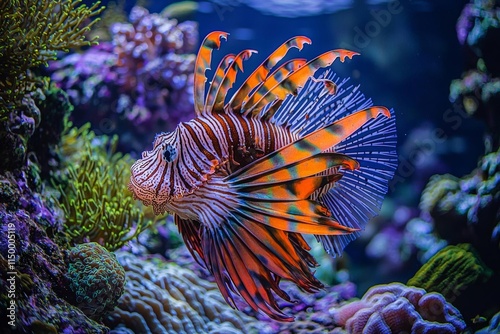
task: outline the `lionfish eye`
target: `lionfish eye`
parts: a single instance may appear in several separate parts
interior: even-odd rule
[[[177,151],[175,147],[171,145],[166,145],[163,151],[163,157],[167,162],[171,162],[175,159],[177,155]]]

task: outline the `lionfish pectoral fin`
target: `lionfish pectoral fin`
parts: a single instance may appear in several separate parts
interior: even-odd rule
[[[236,308],[235,295],[242,297],[254,311],[260,310],[273,319],[281,321],[293,321],[293,317],[288,316],[281,311],[272,292],[290,302],[290,298],[279,286],[279,281],[283,278],[293,281],[301,288],[309,292],[317,291],[323,286],[314,276],[308,266],[317,265],[313,258],[307,253],[308,247],[300,236],[272,228],[260,223],[250,216],[235,211],[228,214],[227,218],[216,226],[204,228],[201,235],[203,250],[208,268],[212,272],[222,294],[228,303]]]
[[[194,103],[197,116],[201,115],[203,113],[205,98],[205,81],[206,83],[205,71],[210,68],[212,51],[220,48],[221,38],[227,39],[228,33],[220,31],[214,31],[207,35],[202,44],[197,55],[195,62],[194,85],[193,84],[194,94]]]
[[[177,215],[175,215],[174,220],[182,237],[187,248],[197,263],[204,267],[206,266],[206,262],[204,262],[204,257],[203,250],[201,245],[200,230],[201,226],[200,222],[190,220],[182,219]]]
[[[303,137],[292,143],[272,152],[235,172],[227,177],[226,181],[234,183],[238,183],[245,180],[254,179],[259,176],[269,174],[269,171],[282,170],[284,171],[289,170],[295,165],[300,166],[305,162],[311,161],[328,153],[321,153],[333,147],[352,134],[366,123],[380,114],[390,118],[390,113],[388,109],[384,107],[372,107],[354,113],[339,120],[324,128],[315,131]],[[357,167],[353,164],[355,160],[339,153],[336,158],[346,162],[344,165],[353,166],[348,168],[352,169]],[[305,175],[292,175],[295,177],[300,177]],[[309,168],[301,168],[305,171]]]

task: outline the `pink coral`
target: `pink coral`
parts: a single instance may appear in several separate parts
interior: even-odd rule
[[[460,333],[466,328],[465,323],[459,311],[445,300],[443,296],[437,293],[427,293],[423,289],[412,287],[399,283],[374,286],[359,300],[344,305],[337,309],[333,310],[333,316],[335,323],[343,327],[349,333],[383,333],[387,332],[400,333]]]

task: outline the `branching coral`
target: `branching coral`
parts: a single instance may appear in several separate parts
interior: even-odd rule
[[[462,333],[466,326],[458,310],[444,300],[442,295],[435,293],[427,293],[422,289],[406,286],[400,283],[390,283],[392,284],[374,286],[366,292],[361,300],[348,303],[332,311],[335,322],[343,327],[351,334],[363,333]]]
[[[114,153],[117,141],[117,136],[110,139],[104,136],[96,137],[94,133],[88,130],[88,125],[80,129],[72,129],[63,139],[63,152],[69,153],[74,152],[68,156],[66,180],[58,180],[61,184],[57,187],[61,193],[60,203],[66,217],[66,231],[71,238],[73,243],[96,242],[111,250],[116,250],[151,225],[152,220],[144,220],[141,207],[127,190],[127,184],[130,177],[129,167],[131,163],[129,156]]]
[[[69,264],[68,269],[68,275],[71,282],[70,287],[75,294],[77,306],[88,316],[93,319],[97,320],[116,306],[118,300],[123,293],[125,281],[125,271],[117,261],[115,256],[97,243],[92,242],[75,246],[69,251],[68,260]]]
[[[129,253],[117,252],[117,260],[125,267],[127,281],[124,294],[120,300],[118,306],[105,322],[111,328],[119,326],[115,331],[124,332],[124,326],[136,333],[251,333],[255,330],[254,319],[230,308],[225,302],[215,284],[207,281],[196,276],[192,271],[181,268],[174,264],[158,263],[151,261],[144,261]]]
[[[0,119],[7,117],[7,115],[15,106],[20,104],[25,94],[34,88],[34,80],[29,73],[30,69],[45,64],[50,60],[55,59],[58,51],[67,51],[71,48],[94,44],[96,39],[87,40],[85,34],[95,22],[95,20],[84,25],[84,21],[102,12],[99,1],[89,8],[85,5],[79,5],[82,0],[59,0],[55,1],[47,0],[42,1],[34,0],[4,0],[0,4]]]
[[[110,28],[113,40],[90,48],[83,53],[69,55],[50,64],[51,78],[68,93],[76,108],[73,118],[74,122],[79,125],[89,121],[97,133],[108,133],[114,128],[120,128],[123,134],[120,148],[127,151],[134,150],[139,151],[153,140],[155,133],[172,130],[180,122],[191,118],[193,111],[192,87],[195,55],[191,53],[197,43],[198,35],[196,22],[185,21],[181,23],[158,14],[150,13],[144,8],[137,6],[130,11],[129,22],[114,23]]]

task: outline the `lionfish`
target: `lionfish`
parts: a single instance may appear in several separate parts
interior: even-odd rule
[[[195,62],[194,85],[194,103],[196,118],[178,125],[174,132],[158,134],[153,143],[153,150],[142,152],[142,157],[132,165],[129,190],[147,206],[152,205],[155,214],[169,212],[175,214],[175,223],[193,257],[210,271],[227,303],[236,309],[235,296],[239,296],[255,311],[260,310],[275,320],[290,321],[295,319],[279,309],[276,296],[290,302],[290,297],[279,285],[281,279],[292,281],[301,289],[311,293],[324,287],[310,269],[318,266],[302,234],[313,234],[331,256],[339,255],[350,241],[356,238],[366,222],[378,213],[396,166],[396,138],[394,118],[386,107],[375,106],[358,91],[358,87],[346,87],[347,79],[341,80],[328,70],[316,79],[313,74],[319,69],[329,66],[337,59],[342,62],[358,53],[341,49],[326,52],[311,60],[292,59],[277,66],[291,48],[301,49],[312,41],[304,36],[293,37],[276,49],[241,85],[226,104],[228,92],[235,82],[237,71],[243,72],[243,62],[256,52],[249,50],[223,56],[205,95],[205,70],[210,69],[212,50],[220,48],[222,38],[227,39],[227,33],[217,31],[209,34],[202,43]]]

